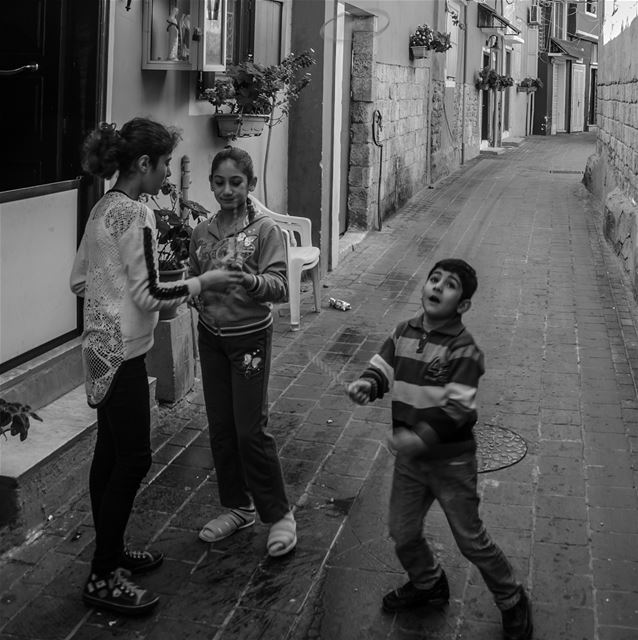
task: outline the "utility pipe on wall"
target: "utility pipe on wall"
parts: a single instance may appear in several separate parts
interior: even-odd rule
[[[383,128],[382,123],[382,113],[377,109],[373,112],[372,123],[372,131],[373,141],[376,146],[380,148],[379,172],[378,181],[378,192],[377,196],[378,200],[377,205],[377,230],[382,230],[381,192],[382,169],[383,163],[383,144],[380,140],[380,135]],[[397,189],[397,185],[395,183],[395,190]]]

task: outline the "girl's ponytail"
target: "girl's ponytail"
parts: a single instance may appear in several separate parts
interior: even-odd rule
[[[84,170],[93,175],[108,179],[112,177],[116,172],[127,173],[139,157],[147,154],[155,167],[160,156],[172,153],[180,137],[179,133],[174,129],[170,128],[146,118],[135,118],[127,122],[118,132],[116,123],[109,124],[103,121],[85,140],[82,152],[82,166]]]
[[[109,124],[103,121],[85,140],[82,152],[82,166],[85,171],[93,175],[109,179],[112,177],[119,168],[119,164],[120,146],[123,141],[116,128],[116,123]]]

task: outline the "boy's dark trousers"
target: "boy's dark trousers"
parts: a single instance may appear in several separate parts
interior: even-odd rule
[[[477,492],[477,463],[475,454],[471,452],[447,460],[425,460],[398,454],[395,463],[390,504],[390,534],[394,541],[397,555],[413,584],[419,588],[430,589],[441,575],[441,567],[432,552],[423,534],[424,519],[434,500],[438,501],[445,514],[459,549],[467,559],[476,565],[491,592],[499,609],[503,610],[515,605],[520,596],[520,586],[516,579],[511,565],[499,547],[491,540],[479,516],[479,498]]]
[[[118,567],[124,547],[124,534],[136,494],[143,479],[151,466],[149,388],[144,355],[124,362],[116,374],[108,399],[97,411],[98,424],[97,437],[90,473],[90,497],[96,536],[95,552],[92,563],[92,572],[102,576]]]
[[[278,522],[289,511],[282,471],[274,438],[266,432],[268,420],[268,387],[272,342],[272,326],[257,332],[240,336],[216,336],[200,324],[198,340],[204,396],[209,425],[209,433],[221,504],[227,508],[247,507],[253,501],[261,520],[266,523]]]

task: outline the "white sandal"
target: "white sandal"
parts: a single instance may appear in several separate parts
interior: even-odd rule
[[[222,540],[242,529],[252,526],[255,522],[255,509],[243,509],[237,508],[221,514],[207,523],[199,533],[199,538],[205,542],[210,543]]]
[[[267,546],[268,554],[272,557],[277,557],[282,556],[290,552],[297,545],[296,526],[296,522],[292,513],[290,512],[280,520],[276,522],[271,526],[267,542]]]

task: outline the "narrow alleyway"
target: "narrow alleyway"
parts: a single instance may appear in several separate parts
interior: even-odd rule
[[[139,581],[163,594],[154,616],[144,619],[117,618],[85,609],[79,596],[91,554],[93,533],[86,496],[56,516],[34,540],[0,558],[0,639],[5,640],[100,640],[105,638],[251,640],[495,640],[500,639],[500,617],[481,578],[457,551],[441,511],[433,509],[426,526],[449,576],[451,593],[449,608],[390,615],[380,612],[381,595],[405,581],[387,535],[387,507],[393,458],[385,447],[390,401],[355,408],[343,393],[344,382],[354,379],[397,321],[418,314],[420,290],[429,266],[440,257],[463,256],[479,271],[479,288],[465,321],[486,354],[487,371],[478,394],[482,513],[488,529],[510,557],[532,597],[537,640],[631,640],[638,637],[638,503],[636,468],[638,441],[636,304],[599,229],[600,215],[580,181],[587,157],[595,149],[593,133],[532,138],[501,156],[477,159],[432,189],[427,189],[347,254],[325,281],[322,313],[311,313],[311,295],[303,303],[302,331],[290,333],[284,312],[277,320],[271,389],[272,429],[277,438],[299,526],[299,547],[283,560],[265,556],[266,525],[257,525],[210,548],[197,540],[197,531],[218,507],[200,388],[174,407],[163,407],[160,426],[154,436],[155,461],[130,523],[132,540],[162,548],[168,558],[160,570]],[[494,437],[513,433],[523,438],[528,449],[507,451],[507,441]],[[344,313],[327,307],[328,296],[349,300],[353,309]],[[511,455],[510,463],[489,465]]]

